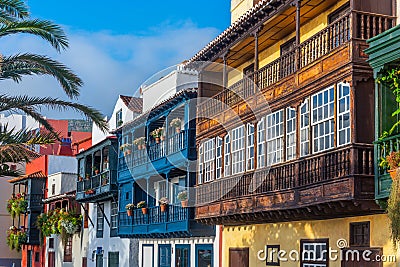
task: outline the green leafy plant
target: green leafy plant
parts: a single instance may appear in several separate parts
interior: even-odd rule
[[[145,143],[145,137],[138,137],[140,138],[136,138],[133,142],[133,144],[137,146],[142,145],[146,144]]]
[[[146,201],[139,201],[141,202],[137,203],[137,208],[146,208],[147,206],[147,205]]]
[[[82,215],[81,215],[74,211],[71,212],[67,212],[63,209],[59,209],[55,210],[49,211],[38,216],[36,223],[36,225],[40,231],[42,241],[44,237],[48,237],[53,234],[60,235],[63,242],[65,242],[68,238],[75,233],[80,231],[82,222]]]
[[[160,138],[163,132],[163,128],[158,128],[154,130],[149,134],[154,138]]]
[[[393,118],[394,117],[400,114],[400,66],[388,70],[384,75],[382,75],[377,78],[376,82],[379,84],[383,84],[387,86],[393,93],[398,104],[398,108],[392,113]],[[394,124],[388,132],[385,132],[382,134],[387,136],[392,134],[396,128],[400,125],[400,120]]]
[[[387,165],[391,171],[392,170],[397,169],[400,165],[400,151],[394,151],[390,153],[386,158]]]
[[[185,201],[188,200],[188,196],[187,191],[182,191],[178,193],[177,198],[177,199],[181,201]]]
[[[171,127],[180,128],[182,124],[182,120],[180,118],[176,118],[172,120],[171,119],[170,125]]]
[[[23,193],[19,193],[17,194],[12,196],[7,202],[7,210],[8,212],[12,217],[13,218],[20,216],[20,214],[26,213],[27,211],[28,203],[25,198],[25,194]]]
[[[27,234],[21,229],[14,227],[16,226],[11,226],[7,232],[7,238],[6,242],[10,250],[16,250],[18,253],[21,249],[21,245],[27,242]]]
[[[121,145],[120,148],[121,151],[125,151],[131,149],[131,147],[132,145],[128,143]]]
[[[161,197],[163,198],[160,198],[159,203],[161,205],[168,205],[169,203],[169,199],[165,197]]]
[[[131,203],[130,203],[125,206],[126,210],[133,210],[135,207],[135,205]]]

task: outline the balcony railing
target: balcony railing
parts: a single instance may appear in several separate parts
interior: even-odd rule
[[[137,209],[133,210],[132,216],[128,216],[126,212],[119,212],[119,224],[120,232],[123,231],[127,234],[140,235],[151,234],[149,233],[164,234],[169,233],[175,231],[187,231],[187,223],[190,218],[190,213],[193,211],[189,208],[184,208],[179,205],[169,205],[166,211],[162,212],[159,206],[147,208],[147,214],[143,214],[142,209]],[[173,224],[180,225],[176,227],[167,227],[167,225],[172,225]],[[127,229],[133,232],[126,233]],[[148,228],[152,229],[150,232]],[[183,227],[182,229],[179,227]]]
[[[272,62],[261,68],[255,73],[247,75],[247,77],[212,97],[212,98],[199,103],[198,108],[199,117],[210,118],[224,111],[227,107],[231,107],[252,96],[255,92],[253,84],[257,84],[258,90],[264,90],[272,85],[293,74],[298,70],[306,67],[350,41],[352,37],[357,39],[366,40],[375,36],[389,29],[395,25],[395,18],[390,16],[354,11],[343,16],[330,24],[325,28],[290,51]]]
[[[132,154],[125,156],[125,159],[127,167],[143,165],[148,163],[151,161],[155,161],[181,151],[187,148],[187,131],[182,131],[179,133],[175,133],[159,143],[153,142],[148,143],[145,149],[139,150],[135,148]],[[120,170],[124,165],[124,163],[120,161]]]
[[[115,183],[115,178],[112,177],[112,173],[108,170],[93,176],[88,179],[86,179],[77,182],[77,199],[81,199],[94,196],[94,195],[98,195],[102,193],[106,193],[111,191],[111,184]],[[91,188],[92,192],[88,192]]]
[[[373,175],[373,149],[372,145],[351,145],[325,153],[274,166],[268,170],[264,169],[249,173],[216,180],[212,182],[197,186],[196,191],[196,205],[202,205],[218,201],[263,194],[304,187],[343,177],[347,177],[357,175]]]
[[[42,202],[44,195],[42,194],[27,194],[26,197],[26,199],[28,203],[28,210],[33,210],[42,209],[43,207],[43,202]]]

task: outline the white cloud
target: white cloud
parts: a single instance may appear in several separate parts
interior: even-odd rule
[[[66,51],[59,54],[47,44],[31,36],[21,35],[3,38],[2,43],[2,53],[6,55],[21,52],[29,52],[48,55],[64,63],[78,74],[85,83],[78,101],[101,110],[108,117],[119,94],[132,95],[136,92],[138,86],[153,74],[168,66],[177,64],[193,55],[210,41],[219,31],[214,28],[199,28],[190,22],[173,23],[166,23],[154,28],[142,35],[117,35],[106,32],[67,31],[71,47]],[[51,96],[66,99],[61,89],[53,79],[46,77],[27,77],[19,85],[9,81],[1,81],[1,92],[11,94],[26,94],[38,96]],[[67,118],[75,115],[71,112],[62,113],[51,111],[43,111],[47,116],[55,118]]]

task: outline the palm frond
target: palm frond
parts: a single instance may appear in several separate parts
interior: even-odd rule
[[[41,132],[29,130],[24,129],[16,131],[15,128],[9,129],[5,126],[0,132],[0,146],[9,145],[24,145],[28,146],[35,145],[39,145],[54,144],[58,139],[58,135],[51,132]]]
[[[26,53],[3,57],[0,75],[0,80],[8,79],[12,79],[17,82],[20,82],[23,76],[35,74],[38,75],[50,75],[57,79],[67,96],[71,98],[79,96],[80,92],[80,87],[83,85],[83,81],[67,67],[61,63],[46,56]]]
[[[0,37],[9,35],[13,34],[24,33],[32,34],[37,36],[47,41],[58,51],[59,51],[68,47],[68,41],[67,37],[61,27],[49,21],[45,20],[33,19],[35,20],[25,20],[12,22],[8,24],[2,25],[0,27]]]
[[[40,114],[39,111],[44,108],[48,108],[56,110],[63,111],[70,109],[79,113],[83,115],[87,118],[92,120],[102,131],[106,132],[108,129],[107,122],[103,119],[103,115],[97,110],[91,107],[77,103],[61,100],[56,98],[46,97],[15,96],[0,95],[0,112],[7,111],[20,111],[33,113]]]
[[[29,16],[28,8],[24,1],[18,0],[0,0],[0,9],[3,13],[9,17],[15,18],[17,19],[21,19],[25,18]]]

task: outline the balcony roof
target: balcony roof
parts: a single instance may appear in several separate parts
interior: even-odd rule
[[[74,199],[75,197],[75,192],[76,191],[60,195],[53,196],[45,199],[43,199],[43,203],[50,203],[58,200],[69,199]]]
[[[42,171],[38,171],[33,173],[21,176],[8,180],[9,183],[14,183],[29,179],[40,178],[47,178],[47,177]]]
[[[197,88],[191,88],[189,89],[185,89],[178,92],[169,98],[165,100],[148,111],[140,115],[133,120],[124,124],[112,132],[112,133],[116,133],[121,131],[123,128],[130,127],[134,127],[135,125],[139,125],[143,123],[147,120],[156,116],[171,107],[171,105],[175,105],[181,101],[185,96],[189,96],[191,98],[195,97],[197,94]]]
[[[142,113],[143,105],[143,99],[141,98],[134,97],[122,95],[119,96],[124,103],[128,108],[130,110],[135,113],[139,113],[138,114]]]
[[[94,151],[108,144],[113,142],[113,141],[117,142],[117,137],[114,135],[110,136],[107,136],[105,139],[91,147],[81,152],[76,155],[77,158],[82,158],[84,155],[89,154]]]

